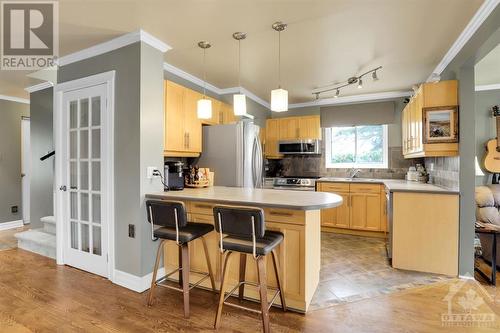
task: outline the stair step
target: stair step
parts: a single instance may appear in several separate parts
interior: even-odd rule
[[[46,233],[49,233],[55,235],[56,233],[56,220],[54,216],[45,216],[40,219],[41,222],[43,222],[43,228]]]
[[[15,234],[18,241],[18,247],[22,249],[55,259],[56,257],[56,236],[52,234],[45,232],[43,228],[38,228],[29,230]]]

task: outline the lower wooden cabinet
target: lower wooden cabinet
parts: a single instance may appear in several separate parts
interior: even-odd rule
[[[321,226],[344,228],[349,228],[350,223],[349,218],[350,220],[350,214],[349,199],[350,201],[349,193],[342,193],[339,192],[335,193],[342,197],[343,201],[342,205],[338,207],[334,208],[325,209],[321,210]]]
[[[343,200],[343,204],[335,208],[325,209],[321,211],[321,223],[322,227],[329,227],[368,231],[386,231],[385,194],[383,185],[375,184],[360,184],[338,183],[318,183],[318,191],[335,193],[341,196]]]

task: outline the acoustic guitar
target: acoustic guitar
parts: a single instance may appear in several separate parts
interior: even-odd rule
[[[492,173],[500,173],[500,113],[499,106],[497,105],[492,108],[493,114],[496,119],[496,124],[497,138],[489,140],[486,144],[486,154],[484,160],[484,166],[486,170]]]

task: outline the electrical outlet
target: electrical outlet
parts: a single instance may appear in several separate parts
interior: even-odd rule
[[[135,226],[136,225],[130,224],[128,226],[128,236],[131,238],[135,238]]]
[[[11,213],[18,213],[18,206],[11,206]]]
[[[155,177],[154,172],[154,171],[158,169],[157,167],[153,167],[149,166],[151,167],[147,167],[147,178],[150,179],[154,178]]]

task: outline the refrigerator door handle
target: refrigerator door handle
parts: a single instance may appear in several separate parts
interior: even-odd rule
[[[254,181],[254,187],[257,188],[261,188],[262,186],[262,168],[263,164],[262,157],[262,148],[258,136],[255,136],[254,141],[253,159],[254,163],[254,171],[253,169],[254,177],[253,175]]]
[[[254,140],[252,150],[252,184],[254,188],[257,187],[257,174],[258,162],[256,157],[258,156],[258,149],[257,140],[255,137]]]

